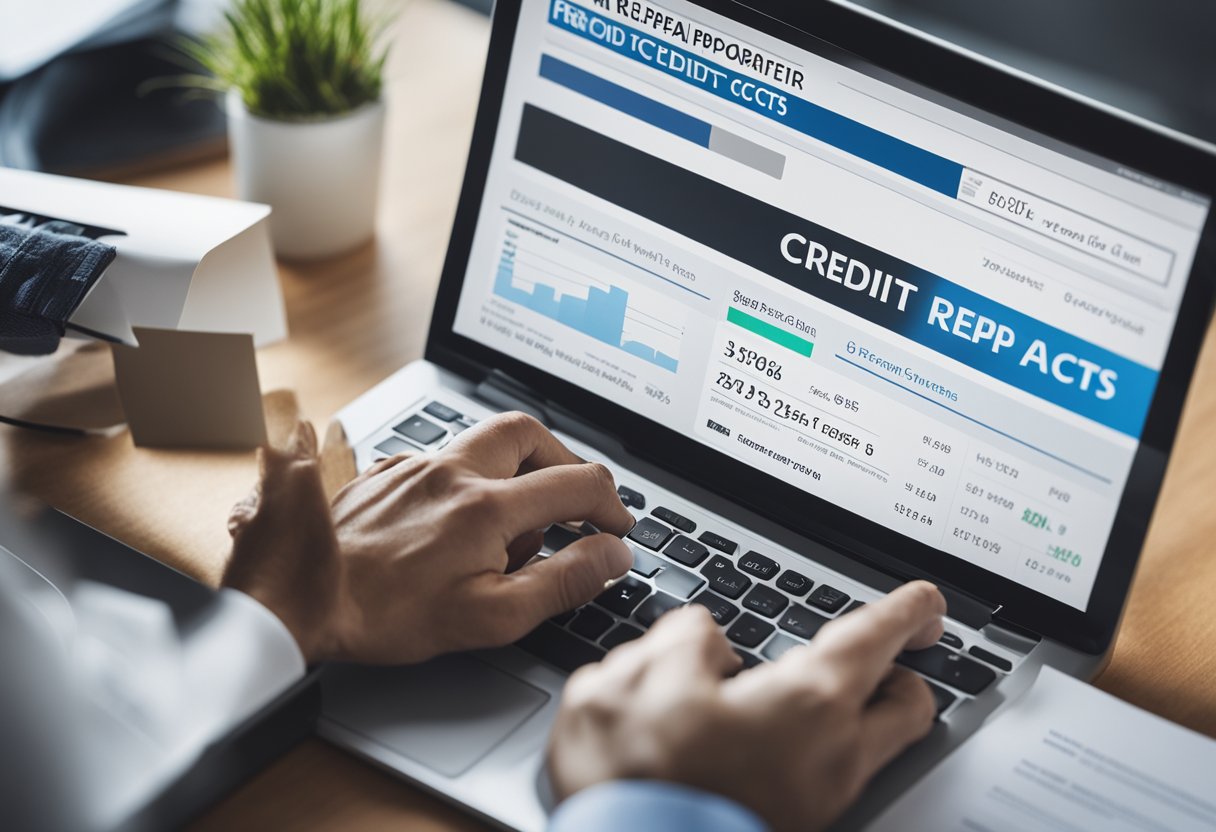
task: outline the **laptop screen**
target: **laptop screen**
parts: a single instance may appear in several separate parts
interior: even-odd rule
[[[808,51],[679,0],[522,0],[497,131],[454,324],[454,332],[584,389],[847,511],[1080,610],[1087,607],[1153,396],[1210,203],[1205,198],[923,90],[827,45]]]

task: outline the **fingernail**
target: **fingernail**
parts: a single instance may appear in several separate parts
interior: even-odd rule
[[[606,590],[610,589],[615,585],[622,581],[628,574],[628,570],[623,574],[605,581],[604,586],[605,591]]]

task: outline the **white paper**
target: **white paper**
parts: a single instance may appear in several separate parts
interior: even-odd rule
[[[870,827],[871,832],[908,832],[915,829],[942,832],[1183,832],[1216,830],[1216,742],[1137,708],[1050,668],[1044,668],[1031,690],[963,744],[903,796]]]
[[[158,6],[164,4],[159,0],[32,0],[5,4],[3,8],[4,19],[0,27],[0,81],[12,80],[32,70],[61,53],[111,29],[125,29],[141,17],[146,17]]]

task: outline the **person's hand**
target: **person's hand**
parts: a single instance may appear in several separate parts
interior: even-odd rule
[[[377,464],[336,493],[331,507],[324,495],[317,463],[316,436],[304,422],[287,450],[260,449],[260,483],[251,496],[235,507],[229,523],[235,545],[222,583],[248,593],[281,617],[310,661],[332,659],[381,663],[419,662],[445,652],[504,645],[517,640],[547,618],[590,601],[612,580],[627,572],[633,560],[629,549],[620,539],[635,521],[619,500],[611,474],[604,466],[579,460],[534,418],[515,412],[492,418],[461,434],[439,453],[394,456]],[[547,559],[529,562],[542,546],[542,531],[554,522],[590,522],[603,533],[583,537]]]
[[[892,663],[901,650],[927,647],[941,637],[945,600],[931,584],[916,581],[823,627],[809,644],[789,650],[779,660],[737,674],[741,661],[705,609],[695,605],[666,614],[645,637],[612,650],[601,663],[582,667],[567,683],[548,750],[548,773],[558,800],[597,783],[619,779],[667,780],[726,796],[753,810],[779,832],[822,829],[848,807],[875,773],[930,729],[935,715],[934,700],[924,680]]]

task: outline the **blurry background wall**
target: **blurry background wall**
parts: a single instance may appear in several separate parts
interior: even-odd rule
[[[79,0],[84,6],[126,8],[111,25],[43,65],[3,77],[4,56],[0,54],[0,165],[78,175],[113,176],[225,152],[225,129],[222,111],[211,101],[190,97],[173,88],[148,89],[145,80],[182,73],[165,43],[178,33],[204,31],[213,21],[224,0]],[[1062,86],[1216,144],[1216,0],[856,0],[861,5]],[[488,14],[491,0],[451,0]],[[38,9],[38,0],[27,0],[26,9]],[[396,0],[372,0],[375,5],[391,4]],[[5,21],[11,36],[12,18]]]

